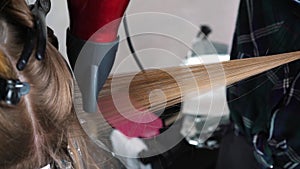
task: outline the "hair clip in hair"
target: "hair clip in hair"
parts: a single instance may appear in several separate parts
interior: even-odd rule
[[[38,60],[42,60],[44,58],[45,48],[46,50],[47,34],[47,26],[45,21],[46,17],[46,16],[49,12],[51,7],[51,3],[50,0],[37,0],[32,9],[32,12],[35,17],[36,23],[35,21],[37,32],[37,45],[36,57]]]
[[[46,15],[49,13],[51,6],[51,1],[49,0],[37,0],[34,4],[30,6],[30,8],[34,17],[35,21],[35,27],[33,28],[28,28],[27,35],[25,44],[19,60],[17,64],[17,69],[21,71],[22,70],[24,69],[33,51],[35,43],[34,43],[36,38],[36,59],[41,60],[44,58],[45,50],[46,52],[47,36],[47,27],[45,19],[46,19]]]
[[[29,93],[30,88],[29,84],[25,82],[21,82],[18,80],[7,80],[7,88],[6,86],[7,94],[5,100],[7,104],[11,104],[15,105],[18,104],[22,96],[23,96]]]
[[[23,96],[29,93],[30,89],[30,85],[29,84],[25,82],[21,82],[18,80],[12,80],[0,79],[1,86],[3,86],[5,90],[0,92],[1,98],[1,100],[4,100],[7,104],[11,104],[14,105],[18,104],[22,96]]]
[[[34,40],[33,38],[34,34],[32,29],[28,28],[27,31],[26,38],[26,42],[25,42],[23,50],[19,59],[17,63],[17,69],[20,71],[24,69],[27,64],[30,57],[32,53],[34,46]]]

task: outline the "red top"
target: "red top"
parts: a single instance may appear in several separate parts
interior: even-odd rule
[[[105,96],[98,99],[98,105],[100,112],[109,124],[113,127],[121,132],[128,137],[132,137],[151,138],[156,136],[160,134],[160,130],[163,126],[163,122],[158,116],[151,112],[146,110],[128,110],[124,112],[119,112],[117,105],[122,108],[128,107],[128,102],[125,101],[129,99],[127,99],[126,94],[122,93],[117,93],[119,94],[115,94],[115,100],[110,96]],[[129,100],[133,105],[139,107],[135,100]],[[116,101],[118,103],[116,106]]]

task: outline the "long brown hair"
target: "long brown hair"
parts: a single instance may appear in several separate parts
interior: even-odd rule
[[[72,101],[73,81],[72,75],[64,59],[55,48],[49,43],[47,44],[45,57],[42,61],[38,61],[34,56],[31,57],[26,68],[22,71],[16,70],[16,64],[22,51],[25,42],[26,29],[34,27],[33,17],[25,1],[21,0],[8,0],[0,2],[0,63],[0,77],[8,79],[19,79],[30,84],[30,90],[29,94],[25,95],[17,105],[8,105],[1,101],[0,104],[0,168],[15,169],[40,168],[48,164],[54,163],[63,168],[63,163],[67,161],[71,162],[73,168],[78,169],[83,168],[79,159],[87,160],[88,156],[85,153],[85,136],[75,116],[74,106]],[[80,153],[77,147],[81,147]]]

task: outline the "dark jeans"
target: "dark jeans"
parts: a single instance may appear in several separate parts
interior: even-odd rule
[[[246,141],[244,137],[240,136],[236,136],[233,131],[225,135],[222,140],[219,152],[219,155],[216,169],[262,169],[259,165],[255,158],[253,154],[253,149],[250,144]]]

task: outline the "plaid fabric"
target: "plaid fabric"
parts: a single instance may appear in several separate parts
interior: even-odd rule
[[[268,168],[275,167],[291,169],[300,169],[300,75],[299,71],[300,65],[300,61],[296,61],[279,67],[261,74],[237,83],[228,88],[227,97],[231,115],[231,119],[240,133],[246,137],[249,143],[253,144],[254,154],[258,161],[262,164],[262,168]],[[294,14],[299,8],[293,7],[292,0],[241,0],[231,55],[231,59],[237,59],[269,55],[296,51],[300,50],[300,17]]]

